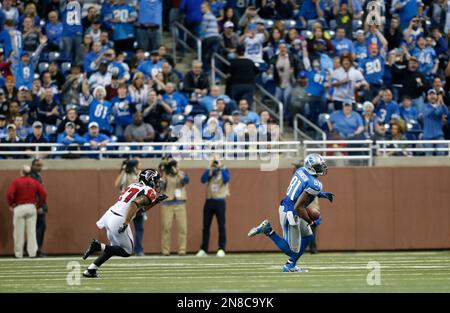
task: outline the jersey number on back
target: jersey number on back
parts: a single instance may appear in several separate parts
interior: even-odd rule
[[[132,188],[130,187],[123,191],[119,197],[118,201],[124,202],[127,203],[131,200],[130,199],[140,190],[137,188]]]

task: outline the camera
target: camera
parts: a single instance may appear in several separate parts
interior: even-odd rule
[[[213,168],[217,169],[219,166],[219,161],[217,160],[213,160],[212,165]]]

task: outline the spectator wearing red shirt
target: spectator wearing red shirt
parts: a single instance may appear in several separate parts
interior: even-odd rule
[[[30,257],[36,257],[37,249],[36,228],[37,208],[41,208],[42,204],[46,203],[46,192],[43,186],[37,181],[31,177],[31,166],[25,165],[22,170],[22,177],[15,180],[10,184],[7,190],[7,199],[10,209],[13,213],[13,221],[14,231],[13,235],[14,239],[14,250],[16,258],[23,258],[24,234],[26,230],[27,236],[27,252]]]

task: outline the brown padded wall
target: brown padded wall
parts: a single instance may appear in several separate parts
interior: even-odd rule
[[[370,250],[450,248],[450,167],[404,168],[332,168],[326,177],[321,178],[325,190],[336,193],[336,201],[332,204],[320,199],[323,222],[319,229],[318,238],[320,250]],[[117,170],[48,170],[42,174],[48,194],[49,213],[47,219],[47,230],[45,240],[45,252],[50,254],[57,253],[81,253],[92,238],[99,237],[105,240],[105,233],[96,228],[95,222],[117,199],[119,192],[113,185]],[[253,168],[231,169],[230,196],[227,201],[227,251],[275,251],[273,243],[265,237],[247,238],[247,231],[267,217],[279,232],[278,205],[286,190],[292,173],[292,169],[282,169],[272,172],[263,172]],[[201,169],[186,169],[191,179],[187,188],[189,199],[187,203],[188,217],[188,251],[193,252],[200,248],[202,233],[202,213],[206,187],[200,183]],[[0,255],[11,255],[13,251],[12,228],[12,213],[8,211],[6,200],[6,189],[11,180],[18,177],[18,171],[0,170]],[[158,206],[150,211],[145,225],[144,244],[147,253],[158,253],[160,249],[160,211],[162,207]],[[210,250],[214,252],[217,248],[217,224],[214,218],[211,229]],[[176,252],[176,237],[172,237],[172,249]]]

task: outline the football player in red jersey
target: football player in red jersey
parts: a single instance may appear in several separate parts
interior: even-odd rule
[[[112,256],[130,257],[133,251],[133,235],[131,230],[129,224],[140,209],[146,211],[168,197],[162,194],[158,195],[160,191],[160,174],[155,169],[145,169],[139,173],[139,182],[130,184],[122,193],[116,203],[106,211],[104,215],[96,222],[97,226],[101,229],[106,228],[107,233],[107,237],[111,244],[109,245],[102,243],[95,239],[91,243],[89,247],[83,255],[83,260],[95,252],[101,252],[98,258],[84,271],[83,276],[90,278],[97,277],[97,269]]]

